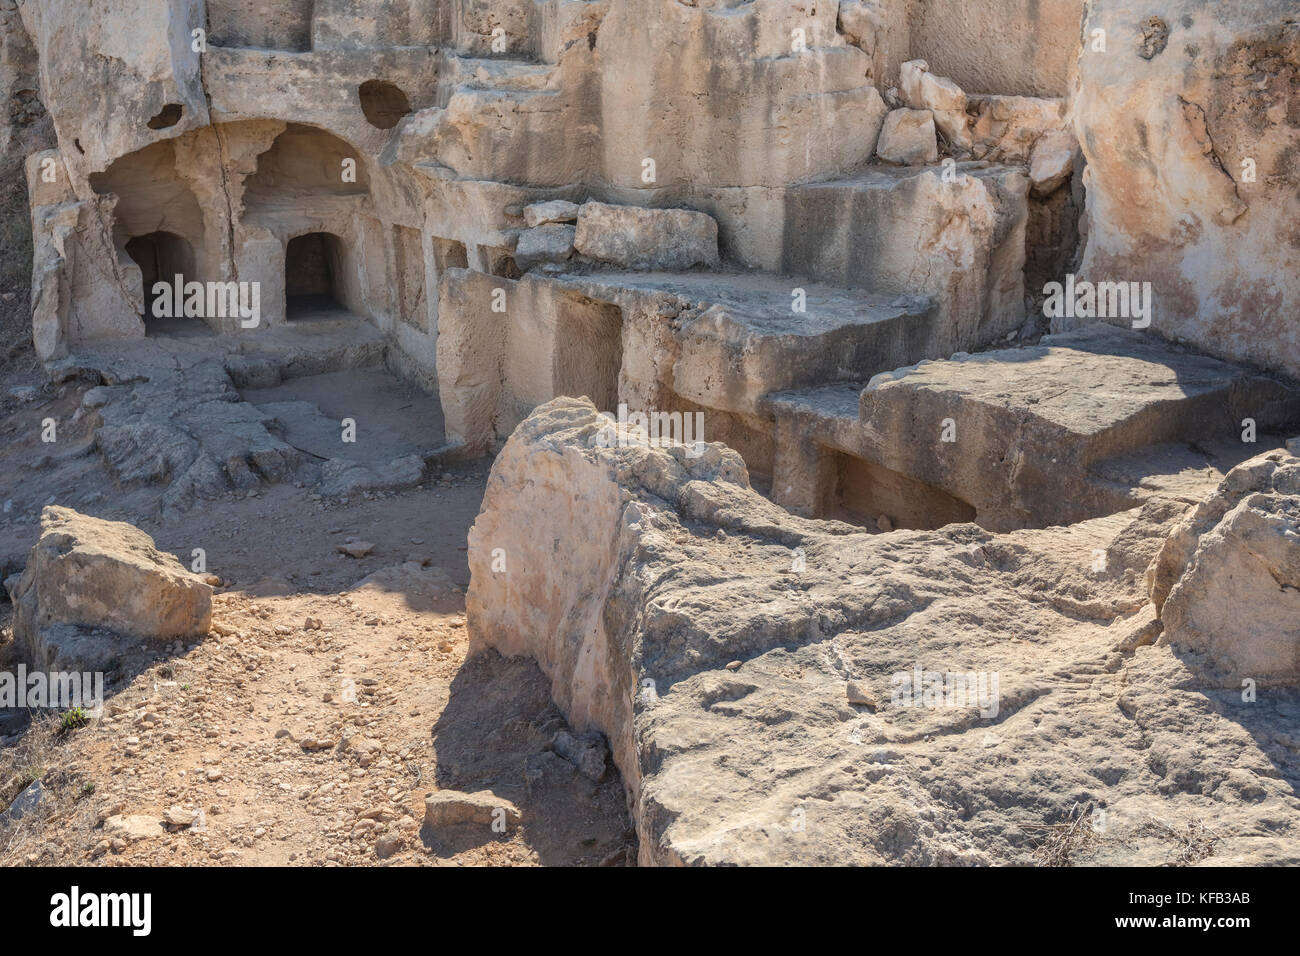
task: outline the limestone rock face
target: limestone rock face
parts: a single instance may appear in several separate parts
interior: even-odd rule
[[[1240,687],[1243,678],[1262,683],[1294,683],[1300,679],[1300,459],[1280,451],[1266,454],[1232,470],[1216,494],[1196,508],[1176,529],[1152,570],[1153,593],[1165,629],[1161,641],[1194,654],[1207,674],[1223,679],[1227,686]]]
[[[773,186],[815,178],[865,161],[871,156],[886,108],[870,77],[871,60],[863,50],[847,43],[837,30],[838,4],[792,4],[785,0],[758,0],[752,3],[613,0],[601,23],[593,55],[604,66],[599,82],[599,107],[604,123],[601,163],[607,181],[624,188],[645,189],[644,160],[655,160],[657,186]]]
[[[258,3],[253,0],[206,0],[208,19],[213,44],[220,47],[253,47],[299,51],[310,49],[314,17],[319,28],[324,22],[331,25],[322,31],[323,38],[335,39],[329,35],[339,30],[339,9],[342,5],[336,0],[286,0],[273,4]],[[358,0],[353,7],[370,7],[369,12],[374,20],[380,19],[381,7],[389,4],[372,0]]]
[[[1152,282],[1157,294],[1153,327],[1168,337],[1190,342],[1214,354],[1300,374],[1300,217],[1295,156],[1300,147],[1300,126],[1295,79],[1300,67],[1300,29],[1292,0],[1223,3],[1218,0],[1179,0],[1158,10],[1132,0],[1098,0],[1089,5],[1084,38],[1105,30],[1106,52],[1095,52],[1085,43],[1074,107],[1075,124],[1087,163],[1087,239],[1080,273],[1092,280],[1121,279]]]
[[[554,200],[530,205],[524,209],[525,221],[530,229],[540,226],[553,223],[576,223],[581,208],[578,204],[564,200]]]
[[[1062,527],[997,536],[971,525],[876,535],[834,522],[795,518],[752,491],[740,456],[718,444],[691,458],[686,447],[602,440],[612,426],[587,401],[558,399],[538,409],[517,429],[496,461],[470,542],[471,583],[467,598],[471,647],[533,656],[551,680],[553,696],[578,732],[601,730],[628,786],[642,864],[1000,864],[1033,862],[1041,826],[1071,821],[1082,792],[1107,811],[1107,832],[1073,861],[1171,863],[1184,848],[1150,825],[1152,814],[1174,827],[1214,818],[1218,859],[1300,860],[1292,758],[1265,743],[1286,727],[1285,716],[1250,710],[1167,647],[1151,645],[1158,629],[1142,576],[1186,506],[1170,503]]]
[[[671,209],[667,210],[589,202],[583,205],[578,220],[574,245],[579,254],[624,268],[681,270],[700,265],[715,265],[719,262],[717,222],[709,215],[689,210]]]
[[[1022,326],[1025,318],[1025,232],[1029,218],[1027,174],[1015,167],[958,162],[953,177],[940,167],[900,168],[880,165],[848,179],[793,187],[787,191],[783,270],[878,293],[929,295],[940,306],[941,320],[931,354],[946,355],[977,341],[991,342]],[[869,232],[856,232],[853,223],[872,222]]]
[[[259,483],[259,473],[271,480],[284,480],[299,462],[300,453],[268,431],[270,415],[245,403],[231,401],[235,393],[232,382],[219,363],[206,356],[188,367],[169,356],[157,364],[141,362],[137,366],[136,381],[129,385],[104,386],[96,395],[102,424],[95,435],[98,448],[114,477],[123,484],[167,481],[166,504],[184,506],[197,497],[214,497],[232,487],[250,488]]]
[[[1048,136],[1070,130],[1067,118],[1067,101],[1063,98],[1043,98],[1002,95],[973,95],[968,98],[968,109],[975,115],[969,120],[973,142],[972,152],[975,159],[1020,164],[1028,163],[1038,142]]]
[[[1080,154],[1079,143],[1071,130],[1059,130],[1046,135],[1037,141],[1033,149],[1030,164],[1030,176],[1032,193],[1038,197],[1049,196],[1065,183],[1072,173],[1076,160]]]
[[[58,143],[27,165],[35,247],[33,332],[41,360],[57,361],[100,343],[145,337],[155,266],[166,260],[191,280],[214,286],[238,281],[261,289],[261,315],[255,330],[225,314],[200,316],[212,330],[250,341],[286,321],[294,289],[289,256],[328,243],[335,303],[380,328],[392,365],[427,385],[436,379],[441,277],[458,267],[504,277],[569,259],[566,237],[585,199],[616,205],[624,222],[591,204],[573,236],[582,270],[709,268],[722,257],[739,268],[844,282],[873,293],[934,297],[948,333],[934,337],[936,355],[957,342],[986,346],[1024,325],[1025,164],[1034,139],[1064,104],[1012,75],[1058,76],[1070,58],[1053,39],[1043,54],[999,72],[1003,35],[982,29],[981,85],[949,70],[958,19],[947,0],[910,4],[882,0],[792,6],[787,0],[604,0],[579,4],[570,0],[291,0],[269,5],[246,0],[108,0],[85,9],[50,0],[30,0],[22,6]],[[939,109],[955,158],[989,163],[950,182],[923,180],[871,161],[903,62],[909,65],[904,87],[922,107]],[[1055,28],[1070,0],[993,0],[973,20],[1016,20],[1017,44],[1030,23]],[[914,148],[888,143],[879,156],[928,163],[935,150],[924,121]],[[893,140],[906,130],[901,113],[890,121]],[[98,70],[88,87],[79,57]]]
[[[42,513],[42,533],[21,576],[9,586],[15,608],[14,635],[18,646],[39,663],[45,664],[41,631],[62,626],[94,627],[140,638],[166,639],[206,634],[211,624],[211,586],[185,569],[175,557],[158,551],[149,535],[130,525],[93,518],[62,507],[47,506]]]
[[[877,155],[886,161],[903,165],[921,165],[936,162],[938,154],[933,114],[928,110],[899,109],[890,112],[886,117],[877,149]]]
[[[951,150],[959,156],[985,161],[1025,164],[1038,140],[1049,133],[1059,132],[1067,128],[1067,103],[1064,98],[1028,96],[989,92],[970,95],[950,78],[935,75],[925,60],[917,59],[901,64],[900,73],[902,99],[909,107],[931,111],[937,128]]]
[[[938,323],[929,301],[913,296],[886,297],[803,282],[809,310],[802,314],[791,309],[789,279],[743,272],[601,272],[547,276],[536,270],[515,281],[454,269],[444,277],[438,349],[439,383],[447,431],[468,449],[484,449],[507,436],[534,408],[558,395],[587,396],[602,410],[675,408],[682,399],[708,409],[709,428],[733,415],[762,427],[761,401],[767,392],[862,374],[860,370],[893,368],[922,354]],[[491,308],[498,288],[505,292],[513,322]]]
[[[204,25],[202,0],[111,0],[97,4],[27,3],[21,7],[26,27],[40,56],[42,97],[63,143],[80,143],[64,157],[76,179],[105,168],[116,158],[155,141],[161,128],[170,136],[208,124],[208,106],[200,80],[199,53],[192,47],[191,31]]]
[[[567,224],[549,223],[522,231],[515,252],[515,261],[520,270],[526,271],[534,265],[541,263],[556,263],[565,261],[573,255],[577,227]]]
[[[488,449],[493,436],[495,423],[506,394],[501,370],[510,327],[503,321],[493,321],[490,306],[493,282],[487,278],[453,271],[443,275],[440,292],[442,329],[438,342],[437,364],[441,403],[448,433],[462,440],[470,452]]]
[[[889,55],[892,45],[890,41],[891,18],[887,3],[876,0],[842,0],[839,4],[837,28],[847,43],[857,47],[872,58],[871,76],[878,85],[886,81],[888,75]]]
[[[39,61],[36,49],[23,26],[20,9],[15,4],[3,4],[0,9],[0,86],[7,102],[7,114],[0,118],[0,207],[6,239],[0,247],[0,285],[18,294],[0,298],[0,327],[21,328],[28,320],[29,299],[24,290],[31,287],[33,256],[30,216],[25,207],[31,203],[25,189],[23,170],[28,157],[43,150],[54,142],[54,133],[50,117],[39,97]]]
[[[1037,97],[1065,95],[1070,89],[1079,43],[1079,27],[1086,0],[914,0],[910,3],[882,3],[895,21],[904,16],[908,21],[906,58],[923,57],[970,92],[996,92]]]
[[[913,60],[902,65],[901,72],[901,91],[905,102],[913,109],[931,111],[937,128],[949,142],[956,146],[969,148],[972,143],[968,122],[966,94],[958,85],[948,78],[935,75],[929,71],[929,64],[923,60]]]
[[[1170,350],[1157,338],[1097,323],[1070,333],[1045,337],[1036,347],[953,356],[950,361],[928,362],[876,376],[861,396],[861,418],[873,447],[869,456],[890,468],[956,494],[976,507],[981,525],[998,530],[1048,523],[1069,523],[1122,507],[1128,493],[1091,473],[1103,459],[1162,443],[1237,436],[1243,418],[1255,418],[1262,429],[1289,424],[1299,406],[1297,393],[1276,380],[1203,356]],[[945,421],[952,425],[946,441],[941,432]]]

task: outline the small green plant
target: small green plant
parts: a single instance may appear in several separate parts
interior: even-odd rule
[[[66,734],[89,723],[90,718],[85,709],[81,707],[77,707],[63,713],[60,719],[60,732]]]
[[[82,784],[79,793],[80,797],[84,798],[92,795],[96,790],[96,784],[93,782],[87,782]]]
[[[19,772],[16,778],[17,790],[20,792],[32,783],[42,778],[45,772],[45,767],[41,765],[33,764],[22,768]]]

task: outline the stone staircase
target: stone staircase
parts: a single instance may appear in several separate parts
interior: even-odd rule
[[[709,435],[741,451],[759,488],[770,484],[773,500],[802,515],[840,518],[883,530],[975,520],[993,531],[1076,522],[1201,489],[1251,453],[1270,447],[1270,431],[1297,420],[1297,393],[1271,378],[1194,354],[1132,330],[1099,325],[1043,340],[1025,275],[1035,207],[1068,179],[1074,150],[1061,99],[965,95],[931,104],[946,160],[912,165],[876,162],[840,178],[781,187],[779,216],[754,225],[720,209],[720,227],[779,230],[780,248],[761,271],[724,266],[686,271],[632,271],[567,252],[508,287],[528,303],[523,327],[503,334],[484,368],[471,368],[471,337],[439,354],[450,433],[479,450],[510,431],[533,407],[555,394],[614,394],[632,409],[705,413]],[[530,99],[558,95],[553,68],[521,61],[454,56],[446,77],[447,110],[495,109],[502,98],[525,110]],[[488,290],[471,283],[443,317],[448,329],[490,327],[495,319],[482,312]],[[619,369],[617,389],[560,369],[566,353],[582,355],[584,364]],[[622,344],[617,356],[591,342],[617,338],[571,317],[617,314]],[[493,385],[494,367],[508,380],[541,350],[555,354],[547,374]],[[942,81],[911,69],[912,99],[952,94]],[[472,399],[459,403],[445,382],[464,379]],[[1257,441],[1240,440],[1250,421]]]
[[[916,508],[906,499],[966,503],[971,519],[994,531],[1072,523],[1135,507],[1155,498],[1182,497],[1212,489],[1232,465],[1283,443],[1281,429],[1300,420],[1300,392],[1267,376],[1181,349],[1142,332],[1100,324],[1045,338],[1038,345],[928,361],[879,375],[862,388],[834,384],[767,395],[763,403],[777,423],[773,499],[798,514],[832,516],[845,495],[845,474],[865,476],[868,487],[852,489],[862,520],[886,516],[891,526],[932,527],[947,520],[950,510],[898,520]]]

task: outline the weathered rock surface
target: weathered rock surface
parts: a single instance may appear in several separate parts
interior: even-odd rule
[[[1138,504],[1129,489],[1091,479],[1089,467],[1133,450],[1163,443],[1239,437],[1248,417],[1261,430],[1289,424],[1300,412],[1300,395],[1280,382],[1204,356],[1172,349],[1155,337],[1096,323],[1073,333],[1046,337],[1035,347],[955,356],[947,362],[928,362],[877,376],[862,393],[860,415],[864,431],[864,457],[950,493],[974,506],[981,524],[995,530],[1075,521]]]
[[[474,640],[541,661],[577,730],[547,730],[523,769],[528,788],[563,774],[566,793],[606,776],[604,736],[630,784],[646,862],[1029,862],[1044,831],[1088,807],[1109,813],[1114,828],[1076,850],[1086,862],[1186,862],[1151,817],[1185,828],[1222,820],[1218,859],[1287,863],[1296,857],[1297,506],[1290,460],[1266,457],[1229,471],[1295,419],[1294,392],[1280,381],[1173,346],[1300,377],[1298,179],[1300,35],[1291,0],[1173,0],[1157,11],[1128,0],[599,0],[290,0],[28,0],[0,5],[0,167],[26,154],[34,346],[54,378],[98,377],[75,416],[120,485],[166,484],[165,511],[291,479],[333,498],[419,484],[442,454],[486,454],[510,434],[472,540]],[[321,402],[249,397],[302,376],[380,364],[439,393],[449,442],[357,455]],[[107,606],[44,608],[87,587],[41,570],[35,557],[13,584],[27,655],[49,662],[102,660],[118,626],[140,625],[154,592],[136,583],[118,621]],[[1040,344],[1034,297],[1062,271],[1154,287],[1153,339],[1060,319]],[[712,445],[701,454],[600,444],[610,425],[592,412],[620,408],[702,422]],[[216,294],[236,283],[258,290],[257,316],[204,308],[189,321],[152,314],[153,281],[180,273]],[[913,668],[1001,680],[984,706],[902,706],[892,683]],[[440,791],[427,809],[431,825],[485,820],[490,794]],[[357,589],[445,590],[403,565]],[[796,518],[752,493],[748,476],[795,512]],[[1243,709],[1243,679],[1271,691]],[[0,573],[21,566],[12,547],[0,546]],[[336,744],[325,734],[301,740],[312,754]],[[384,857],[403,844],[386,833],[373,844]]]
[[[1300,346],[1286,317],[1295,311],[1294,192],[1287,166],[1297,135],[1289,99],[1297,45],[1287,0],[1248,5],[1178,0],[1144,36],[1151,13],[1130,0],[1091,3],[1084,31],[1075,30],[1083,0],[989,0],[968,9],[956,0],[855,0],[806,9],[777,0],[738,3],[495,1],[429,13],[403,0],[367,6],[265,11],[241,0],[206,9],[198,0],[118,1],[70,11],[56,0],[30,0],[20,10],[45,101],[59,133],[57,147],[34,155],[27,168],[35,247],[33,332],[43,360],[90,342],[144,336],[145,271],[123,247],[164,230],[184,243],[187,276],[206,282],[255,281],[264,288],[264,327],[287,320],[287,247],[309,230],[338,238],[339,304],[374,320],[406,363],[433,379],[439,278],[450,267],[507,275],[520,230],[572,223],[572,199],[589,195],[649,207],[685,204],[716,222],[724,255],[747,267],[827,278],[847,259],[854,280],[882,292],[934,295],[961,332],[967,308],[1000,318],[1025,297],[1009,280],[1025,266],[1016,213],[998,217],[999,295],[993,301],[963,285],[940,288],[952,268],[982,257],[987,216],[973,196],[921,193],[882,214],[840,189],[834,207],[807,208],[810,190],[859,173],[876,150],[888,109],[882,96],[896,84],[909,107],[930,110],[954,158],[1032,166],[1035,195],[1048,196],[1072,167],[1060,132],[1070,111],[1091,177],[1085,274],[1151,280],[1160,292],[1158,330],[1225,356],[1296,373]],[[646,255],[577,229],[577,250],[628,269],[716,260],[704,234]],[[523,236],[525,266],[564,257],[557,233]],[[321,171],[344,157],[359,162],[355,182],[341,184]],[[56,54],[67,42],[94,66],[94,83]],[[211,44],[200,56],[190,39],[207,14]],[[930,151],[897,153],[890,136],[879,154],[921,161]],[[388,105],[362,95],[380,72]],[[13,94],[20,119],[32,92],[25,83]],[[1101,29],[1111,41],[1105,53],[1087,46]],[[229,317],[205,317],[210,326],[234,333]],[[285,157],[327,156],[317,167]],[[858,262],[836,247],[870,250]],[[1118,117],[1137,116],[1140,134]]]
[[[719,264],[717,222],[707,214],[683,209],[656,209],[589,202],[583,205],[578,218],[574,245],[579,254],[623,268],[654,270],[684,270],[698,265],[711,266]]]
[[[525,271],[540,263],[555,263],[564,262],[573,256],[576,233],[576,226],[567,224],[545,224],[521,232],[515,252],[515,262],[520,270]]]
[[[509,801],[503,799],[488,791],[465,793],[454,791],[439,791],[427,795],[425,799],[425,822],[432,827],[451,826],[468,823],[490,826],[496,823],[513,827],[520,821],[521,815],[517,807]]]
[[[1027,174],[1017,167],[958,162],[956,169],[875,167],[846,179],[791,187],[785,194],[785,235],[782,268],[794,274],[878,293],[925,295],[935,300],[941,318],[929,347],[934,357],[992,342],[1023,325],[1025,317],[1025,232],[1029,219]],[[872,223],[869,231],[856,228],[859,223]]]
[[[877,155],[885,161],[902,165],[923,165],[937,161],[938,153],[933,115],[929,110],[901,109],[892,111],[886,117],[877,148]]]
[[[165,836],[165,831],[161,822],[157,817],[140,814],[132,815],[115,815],[103,820],[104,836],[130,843]]]
[[[549,224],[564,224],[577,222],[580,210],[579,204],[564,200],[554,200],[527,205],[524,210],[525,221],[530,229]]]
[[[986,94],[969,96],[969,108],[974,114],[970,122],[973,145],[971,149],[974,158],[987,161],[1022,164],[1028,163],[1037,143],[1045,137],[1068,131],[1067,102],[1064,98],[1045,98]]]
[[[155,141],[160,128],[169,136],[209,123],[209,114],[201,82],[198,51],[178,40],[203,23],[203,5],[197,0],[118,0],[93,6],[40,2],[22,4],[23,21],[40,55],[40,91],[64,143],[81,142],[65,160],[77,176],[104,168],[115,158]],[[163,127],[157,118],[169,104],[178,108],[169,126]],[[81,51],[82,55],[68,55],[71,50]]]
[[[425,461],[418,455],[407,455],[389,461],[371,465],[343,459],[331,459],[321,465],[319,489],[321,494],[340,497],[361,492],[413,487],[421,481],[425,473]]]
[[[972,144],[967,113],[967,97],[963,90],[951,80],[929,72],[929,64],[923,60],[914,60],[903,64],[901,68],[901,90],[904,101],[914,110],[929,110],[933,115],[934,124],[949,143],[962,148],[969,148]]]
[[[1073,132],[1069,130],[1061,130],[1046,134],[1036,142],[1032,152],[1030,164],[1030,177],[1033,194],[1039,198],[1048,196],[1061,186],[1072,175],[1075,163],[1080,155],[1080,148]]]
[[[883,54],[888,26],[883,6],[875,0],[841,0],[838,12],[837,29],[848,43],[857,47],[873,57],[873,72],[877,81],[884,79],[884,70],[879,68],[874,55],[879,49]]]
[[[23,817],[38,809],[45,795],[45,789],[39,778],[24,788],[0,814],[0,828],[19,822]]]
[[[438,354],[440,394],[449,432],[470,449],[483,449],[504,438],[532,409],[558,395],[587,395],[602,409],[615,410],[621,400],[632,409],[667,409],[683,399],[719,413],[706,415],[710,429],[726,415],[759,417],[761,396],[772,389],[870,374],[922,356],[935,338],[947,338],[929,301],[919,297],[857,294],[804,280],[798,287],[806,310],[793,312],[790,281],[777,277],[742,273],[580,273],[545,276],[532,272],[517,282],[455,269],[445,277]],[[505,290],[515,322],[503,322],[492,307],[495,290]]]
[[[969,91],[1005,93],[1039,97],[1066,95],[1070,89],[1079,43],[1079,26],[1086,0],[922,0],[904,5],[883,0],[871,0],[887,17],[890,28],[885,41],[893,47],[893,60],[923,57]]]
[[[14,635],[18,647],[36,664],[49,664],[41,632],[63,625],[102,628],[133,637],[160,639],[205,635],[211,624],[211,587],[198,576],[187,571],[176,558],[157,550],[150,536],[128,524],[93,518],[66,508],[50,506],[42,511],[42,534],[28,560],[27,567],[10,591],[15,608]]]
[[[1300,682],[1300,459],[1277,450],[1243,464],[1227,476],[1217,492],[1191,512],[1176,528],[1151,571],[1152,595],[1165,629],[1160,641],[1191,654],[1204,674],[1224,681],[1224,686],[1240,688],[1247,679],[1262,685]]]
[[[605,775],[608,749],[602,737],[598,734],[586,734],[576,735],[563,731],[556,735],[552,745],[555,752],[578,768],[582,774],[594,782],[599,782]]]
[[[199,815],[198,811],[192,810],[179,806],[171,806],[163,811],[162,820],[167,825],[179,827],[188,827],[194,824]]]
[[[1217,839],[1204,853],[1212,862],[1300,860],[1296,789],[1300,760],[1285,730],[1300,712],[1300,699],[1290,690],[1250,704],[1206,681],[1166,646],[1158,646],[1143,574],[1187,505],[1152,507],[1060,528],[998,536],[966,524],[935,531],[868,535],[841,524],[795,518],[750,491],[744,466],[734,452],[713,444],[697,459],[677,448],[603,447],[596,437],[606,426],[589,403],[559,398],[536,411],[513,435],[495,464],[482,511],[469,537],[472,580],[467,600],[472,647],[533,656],[552,681],[554,697],[576,728],[603,731],[630,791],[642,863],[1031,863],[1048,827],[1098,812],[1106,823],[1071,854],[1073,863],[1171,862],[1187,849],[1177,831],[1208,822]],[[878,710],[847,700],[846,682],[877,699]]]
[[[384,358],[383,338],[375,329],[344,322],[319,321],[307,332],[288,327],[259,340],[258,348],[234,339],[155,338],[133,344],[105,343],[50,366],[62,379],[93,374],[105,383],[87,391],[80,414],[96,414],[95,445],[114,477],[125,487],[140,483],[165,483],[164,506],[183,510],[202,500],[300,478],[311,481],[324,494],[333,496],[414,486],[426,473],[425,453],[347,458],[346,446],[339,442],[340,421],[325,415],[315,403],[302,401],[252,403],[241,398],[241,389],[273,388],[285,379],[370,368]],[[302,449],[285,438],[299,433],[319,437]]]
[[[1300,325],[1293,320],[1300,302],[1300,201],[1297,197],[1295,157],[1300,147],[1300,127],[1295,78],[1300,68],[1300,29],[1292,0],[1223,3],[1216,0],[1178,0],[1155,10],[1132,0],[1099,0],[1089,4],[1083,37],[1105,30],[1106,53],[1083,52],[1073,115],[1087,165],[1087,234],[1081,278],[1151,281],[1157,293],[1153,328],[1169,337],[1192,343],[1213,354],[1299,375],[1300,371]]]

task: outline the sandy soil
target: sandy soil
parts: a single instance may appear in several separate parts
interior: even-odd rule
[[[547,749],[565,721],[550,700],[547,681],[531,661],[488,654],[467,662],[463,590],[468,583],[465,536],[479,509],[489,462],[454,466],[412,490],[324,500],[309,487],[273,486],[200,504],[178,517],[162,516],[159,487],[119,489],[100,463],[89,424],[76,416],[83,388],[41,386],[35,397],[9,395],[14,386],[39,384],[39,377],[9,374],[0,389],[0,570],[14,573],[37,538],[40,507],[49,502],[140,526],[189,567],[195,547],[205,550],[207,570],[223,580],[214,603],[214,633],[188,646],[146,647],[122,657],[110,678],[104,717],[63,735],[23,713],[0,714],[0,805],[19,784],[39,776],[47,792],[39,810],[0,835],[0,864],[231,864],[256,865],[481,864],[620,865],[636,858],[622,783],[612,764],[603,782],[593,783]],[[364,371],[291,382],[248,400],[362,403],[383,434],[376,446],[386,455],[415,441],[419,422],[440,432],[427,407],[382,372]],[[435,789],[488,790],[522,809],[522,825],[505,835],[471,824],[433,832],[423,822],[423,795]],[[14,663],[5,645],[12,608],[0,602],[0,667]],[[60,423],[57,443],[40,442],[41,422],[52,417]],[[349,539],[374,545],[359,559],[337,552]],[[130,817],[143,835],[123,835],[111,817]],[[170,808],[173,819],[197,818],[191,826],[162,823]]]

